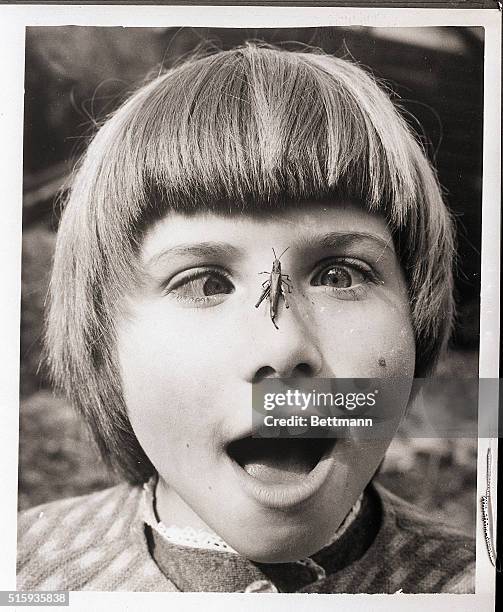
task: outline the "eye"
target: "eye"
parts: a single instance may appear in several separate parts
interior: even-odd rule
[[[210,269],[198,269],[179,274],[165,287],[164,294],[189,305],[201,306],[206,305],[213,305],[220,302],[224,295],[233,293],[234,287],[231,281],[223,272]]]
[[[354,284],[358,284],[358,281],[355,282],[351,273],[348,269],[341,266],[331,266],[328,270],[324,271],[320,277],[319,284],[339,288],[348,288]]]
[[[326,291],[344,299],[358,299],[364,296],[371,282],[377,282],[372,269],[362,261],[346,258],[328,262],[317,270],[311,282],[312,285],[324,287]]]

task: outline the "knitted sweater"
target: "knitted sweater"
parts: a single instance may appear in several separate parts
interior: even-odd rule
[[[463,593],[474,591],[475,548],[473,541],[451,528],[432,520],[424,513],[376,484],[368,489],[379,507],[380,520],[375,535],[359,557],[342,566],[339,559],[352,549],[351,538],[356,536],[352,527],[338,542],[312,556],[314,568],[321,567],[323,575],[295,564],[257,564],[231,553],[194,549],[166,544],[161,547],[144,521],[142,488],[122,484],[97,493],[49,503],[21,513],[18,523],[18,590],[172,591],[247,591],[247,585],[271,585],[256,590],[281,590],[324,593],[417,593],[440,592]]]

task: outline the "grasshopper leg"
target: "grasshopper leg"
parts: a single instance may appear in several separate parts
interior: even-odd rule
[[[282,278],[281,280],[282,284],[282,289],[283,287],[283,285],[287,287],[288,291],[288,293],[292,293],[292,287],[291,283],[287,281]]]
[[[269,296],[270,292],[270,286],[267,286],[262,293],[259,299],[255,305],[255,308],[258,308],[263,300]]]
[[[281,292],[285,303],[285,308],[288,309],[289,307],[289,303],[287,298],[287,294],[282,288]]]

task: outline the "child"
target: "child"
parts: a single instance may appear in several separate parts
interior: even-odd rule
[[[407,407],[413,378],[431,372],[448,339],[453,316],[452,279],[453,229],[433,171],[397,110],[371,77],[353,63],[314,52],[287,52],[252,43],[240,48],[186,61],[138,90],[99,130],[76,174],[59,232],[50,293],[47,340],[53,376],[88,421],[104,459],[127,483],[90,495],[48,504],[25,512],[19,520],[18,589],[361,593],[468,592],[473,590],[474,545],[467,537],[429,517],[371,482],[391,440],[338,440],[311,446],[288,440],[260,440],[252,438],[250,395],[252,384],[270,378],[378,378],[407,381],[393,399],[398,420]],[[262,291],[261,271],[271,270],[273,247],[292,283],[287,306],[281,297],[273,326],[267,301],[255,308]]]

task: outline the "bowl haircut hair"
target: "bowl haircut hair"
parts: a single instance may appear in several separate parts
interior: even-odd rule
[[[75,174],[59,229],[50,289],[46,339],[48,361],[55,384],[64,391],[89,424],[105,462],[133,483],[144,482],[155,470],[132,431],[122,393],[115,347],[115,323],[123,313],[124,296],[141,278],[138,254],[146,230],[171,210],[187,214],[208,211],[226,215],[259,214],[291,209],[306,201],[351,201],[386,218],[407,283],[416,345],[416,376],[423,376],[432,370],[448,339],[454,315],[452,264],[454,249],[453,226],[434,173],[420,144],[386,93],[372,77],[354,63],[317,52],[285,51],[258,44],[248,44],[231,50],[189,59],[140,88],[105,122],[92,141]]]

